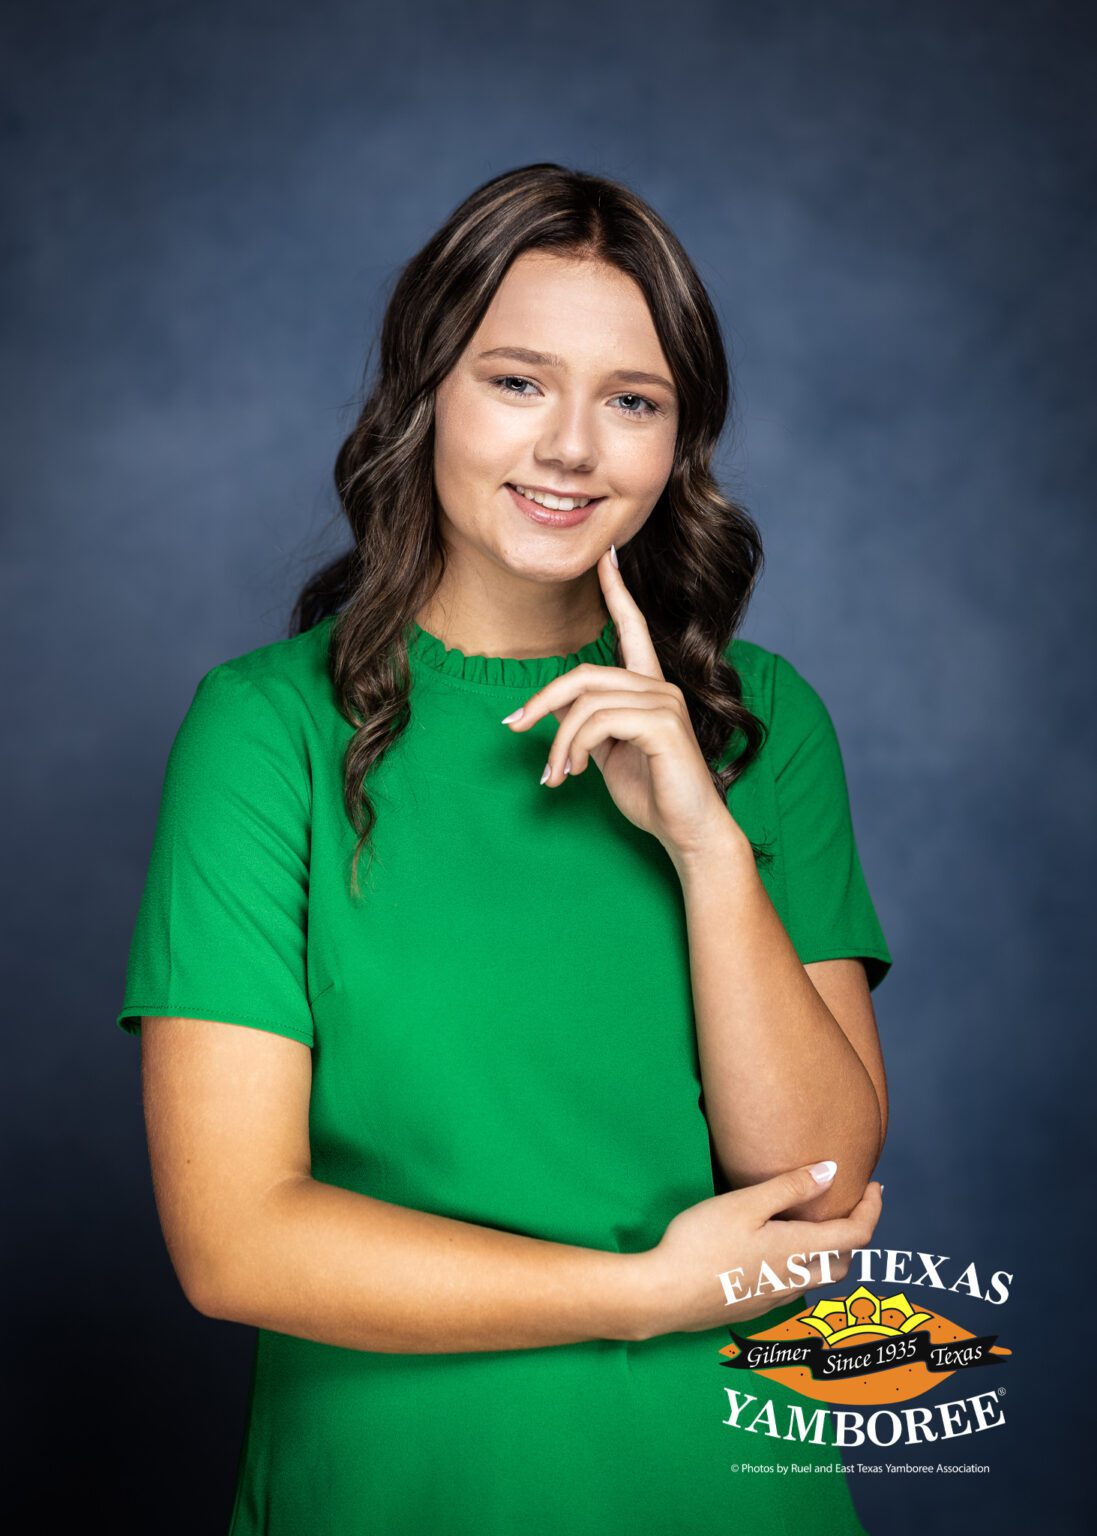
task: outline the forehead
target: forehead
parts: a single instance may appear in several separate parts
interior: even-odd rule
[[[499,287],[470,345],[474,353],[495,345],[513,345],[555,354],[570,366],[581,367],[585,360],[603,362],[609,356],[637,367],[660,365],[665,372],[667,365],[643,291],[631,276],[607,264],[540,252],[524,252],[514,261]]]

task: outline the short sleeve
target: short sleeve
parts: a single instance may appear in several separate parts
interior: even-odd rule
[[[186,1016],[251,1026],[314,1045],[314,1027],[307,994],[307,930],[311,795],[308,774],[282,717],[259,685],[225,662],[201,678],[169,753],[148,870],[129,951],[123,1006],[115,1022],[128,1033],[139,1034],[141,1015]]]
[[[786,895],[788,933],[802,963],[844,957],[862,958],[871,990],[879,985],[893,962],[863,872],[856,841],[842,755],[833,722],[819,694],[784,657],[775,656],[771,730],[780,851]]]

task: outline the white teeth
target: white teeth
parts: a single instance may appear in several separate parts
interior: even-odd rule
[[[587,505],[593,498],[558,498],[549,494],[536,492],[516,485],[515,489],[529,499],[552,510],[570,511]]]

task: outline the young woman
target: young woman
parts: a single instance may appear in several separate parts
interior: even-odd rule
[[[231,1536],[464,1536],[861,1531],[836,1450],[734,1427],[728,1385],[771,1400],[782,1437],[791,1389],[722,1369],[729,1328],[752,1333],[794,1313],[824,1270],[790,1271],[790,1255],[835,1251],[834,1279],[877,1224],[887,1095],[870,993],[891,962],[858,859],[840,751],[825,704],[787,659],[737,637],[763,553],[754,523],[716,488],[709,465],[729,404],[728,367],[712,307],[683,249],[654,212],[617,183],[538,164],[494,178],[464,202],[400,276],[383,321],[379,375],[336,468],[353,547],[305,587],[288,638],[224,662],[203,676],[173,745],[118,1023],[141,1036],[147,1122],[158,1212],[181,1287],[203,1314],[256,1326],[258,1347]],[[764,1262],[788,1284],[758,1283]]]

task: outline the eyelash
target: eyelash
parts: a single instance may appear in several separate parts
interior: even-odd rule
[[[622,415],[639,420],[648,420],[655,416],[663,414],[662,408],[650,399],[631,392],[625,392],[613,398],[632,398],[642,401],[647,408],[646,414],[633,410],[621,411]],[[525,384],[534,382],[517,375],[498,376],[490,380],[491,385],[498,389],[500,393],[519,398],[531,398],[512,389],[504,387],[512,380]]]

